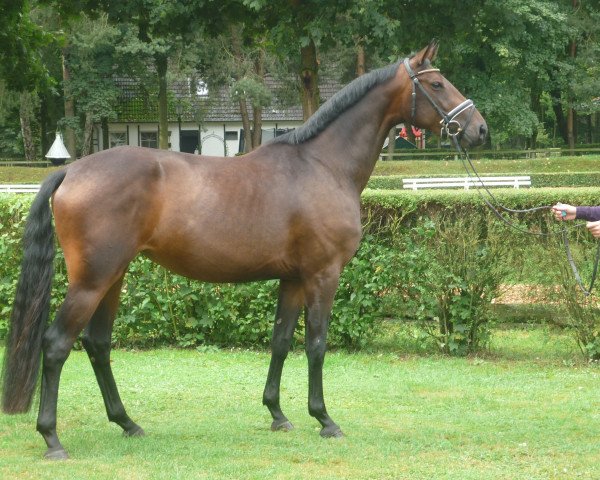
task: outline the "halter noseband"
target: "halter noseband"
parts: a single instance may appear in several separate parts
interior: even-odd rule
[[[422,92],[441,118],[440,124],[442,128],[440,132],[441,136],[447,135],[451,137],[456,141],[459,136],[466,130],[472,118],[475,108],[474,104],[471,99],[467,99],[454,108],[446,114],[425,89],[421,84],[418,78],[419,75],[431,72],[439,72],[439,69],[435,68],[426,69],[415,73],[409,63],[408,56],[403,62],[406,70],[412,81],[412,99],[411,118],[414,123],[416,112],[416,86]],[[471,110],[463,127],[457,119],[455,118],[467,110]]]

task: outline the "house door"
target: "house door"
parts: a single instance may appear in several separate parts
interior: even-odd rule
[[[181,130],[180,133],[180,152],[193,153],[198,149],[199,138],[198,137],[198,130]]]

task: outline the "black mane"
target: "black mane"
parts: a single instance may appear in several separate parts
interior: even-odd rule
[[[320,133],[334,120],[342,113],[357,103],[368,91],[393,77],[396,73],[401,62],[397,62],[391,65],[377,69],[359,77],[354,80],[335,94],[317,110],[317,112],[307,120],[304,124],[292,131],[276,138],[272,140],[272,143],[284,143],[295,145],[302,143],[316,136]]]

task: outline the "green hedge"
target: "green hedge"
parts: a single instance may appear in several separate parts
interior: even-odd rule
[[[141,255],[133,261],[125,278],[118,317],[113,334],[114,343],[119,346],[136,347],[153,347],[163,345],[175,345],[185,347],[207,344],[234,346],[248,346],[267,345],[270,340],[275,311],[278,283],[274,281],[234,285],[201,283],[172,274]],[[385,268],[389,250],[373,242],[365,242],[356,257],[351,260],[352,267],[344,270],[336,298],[329,335],[330,345],[356,348],[367,345],[377,319],[381,316],[381,307],[377,300],[389,286]],[[19,271],[21,252],[20,244],[25,219],[32,197],[28,195],[0,195],[0,250],[3,260],[0,266],[0,338],[5,336]],[[63,257],[59,249],[57,253],[51,307],[53,317],[66,293],[67,281]],[[295,341],[303,342],[303,320],[301,319]]]
[[[499,222],[482,201],[477,192],[457,190],[405,191],[366,190],[363,195],[363,217],[365,236],[359,250],[343,273],[333,309],[329,338],[330,346],[358,348],[368,345],[380,319],[387,316],[419,322],[424,338],[435,341],[442,351],[462,355],[483,346],[489,337],[490,303],[502,282],[526,280],[537,283],[551,282],[551,272],[562,259],[547,254],[547,240],[514,232]],[[120,309],[113,336],[116,346],[149,347],[164,345],[195,346],[206,344],[248,346],[267,345],[270,339],[277,295],[277,282],[260,282],[240,285],[199,283],[170,273],[141,256],[132,263],[124,284]],[[32,196],[0,196],[0,250],[3,260],[0,266],[0,337],[5,334],[19,269],[21,231]],[[511,208],[526,208],[560,201],[575,204],[599,204],[600,196],[597,189],[540,189],[494,191],[498,201]],[[513,218],[523,230],[546,231],[555,225],[547,212]],[[64,296],[67,284],[64,261],[58,252],[51,309],[55,312]],[[303,320],[294,341],[303,342]],[[586,249],[591,245],[584,235],[582,242]]]
[[[596,187],[600,186],[600,172],[574,172],[570,173],[539,173],[529,174],[532,182],[531,187],[536,188],[550,187],[554,188],[561,187]],[[372,176],[369,181],[367,186],[371,189],[402,190],[403,186],[402,180],[405,178],[433,178],[437,175],[425,175],[417,177],[413,175],[399,176],[401,175],[387,175],[385,176]],[[482,177],[489,176],[504,176],[509,174],[498,174],[486,173],[481,175]],[[466,177],[466,175],[455,175],[458,177]],[[441,175],[444,176],[453,176],[451,175]]]

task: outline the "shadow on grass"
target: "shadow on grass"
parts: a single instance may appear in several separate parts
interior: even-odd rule
[[[493,320],[489,345],[471,356],[497,360],[520,361],[548,364],[573,365],[587,364],[587,360],[580,351],[573,335],[566,329],[558,327],[560,312],[555,308],[534,305],[512,306],[499,307],[493,315],[503,321]],[[425,333],[416,322],[389,319],[379,322],[376,335],[367,351],[371,353],[391,353],[404,356],[436,356],[441,355],[434,340]]]

